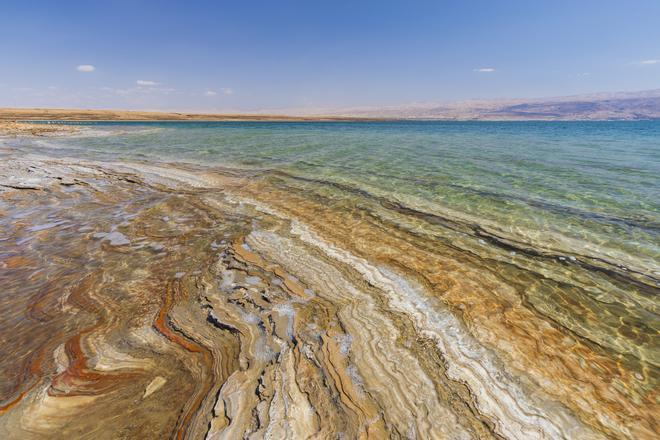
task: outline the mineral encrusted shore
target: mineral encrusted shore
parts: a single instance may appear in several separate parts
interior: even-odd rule
[[[615,341],[595,331],[589,334],[565,316],[589,316],[608,305],[587,301],[602,284],[612,293],[635,285],[644,296],[654,288],[596,268],[521,254],[515,266],[500,258],[496,247],[481,255],[466,249],[480,238],[461,232],[464,242],[437,239],[440,226],[419,227],[419,218],[357,195],[330,192],[320,184],[301,184],[285,175],[247,173],[239,170],[56,158],[7,147],[0,148],[0,286],[0,438],[483,438],[652,438],[657,432],[657,365],[647,356],[654,350],[646,334],[632,330]],[[538,294],[562,308],[544,310],[534,295]]]

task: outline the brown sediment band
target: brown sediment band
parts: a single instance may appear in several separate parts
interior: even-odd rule
[[[655,294],[660,280],[652,274],[646,273],[597,257],[586,255],[574,254],[575,259],[566,260],[567,255],[551,249],[541,251],[533,248],[527,243],[517,242],[511,237],[505,238],[485,229],[480,225],[442,216],[436,213],[430,213],[406,206],[402,203],[374,195],[365,190],[341,183],[292,175],[278,170],[269,172],[291,180],[306,182],[335,188],[347,193],[375,201],[384,208],[392,210],[404,215],[421,219],[431,224],[459,232],[466,233],[481,238],[506,251],[512,251],[524,254],[531,257],[544,258],[557,261],[561,256],[567,264],[578,264],[588,270],[600,271],[627,284],[632,283],[641,291],[650,294]],[[588,263],[590,260],[601,265]],[[642,279],[637,279],[635,275]]]

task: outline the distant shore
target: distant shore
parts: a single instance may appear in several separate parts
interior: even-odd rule
[[[386,118],[331,116],[297,116],[258,114],[227,114],[172,112],[135,111],[121,110],[101,110],[65,109],[26,108],[0,108],[0,121],[80,121],[220,121],[362,121],[385,120]]]
[[[297,116],[246,114],[204,114],[173,112],[158,112],[115,110],[54,109],[28,108],[0,108],[0,136],[17,136],[22,135],[45,136],[72,133],[78,131],[77,127],[69,125],[30,123],[32,121],[37,122],[50,121],[73,122],[100,122],[113,121],[136,122],[176,121],[258,121],[290,122],[303,121],[370,121],[387,120],[380,118],[370,118],[327,116]]]
[[[478,100],[448,103],[403,105],[326,110],[324,114],[291,115],[286,112],[297,113],[292,109],[273,114],[168,112],[127,110],[106,110],[39,108],[0,108],[0,121],[61,121],[84,122],[123,121],[254,121],[295,122],[412,121],[578,121],[653,120],[660,119],[660,90],[638,92],[585,95],[538,99]]]

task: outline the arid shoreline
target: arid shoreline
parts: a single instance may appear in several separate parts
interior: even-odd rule
[[[100,121],[239,121],[367,121],[388,120],[384,118],[330,116],[298,116],[255,114],[224,114],[172,112],[135,111],[119,110],[101,110],[65,109],[16,108],[0,108],[0,121]]]
[[[330,116],[311,116],[307,117],[299,116],[244,114],[208,114],[112,110],[51,109],[34,109],[0,108],[0,136],[44,136],[74,133],[78,131],[77,127],[65,123],[70,122],[111,122],[115,121],[130,122],[165,122],[186,121],[213,122],[232,121],[236,122],[261,121],[284,122],[318,122],[377,121],[386,119],[372,118],[361,118]],[[63,122],[63,124],[44,124],[43,121],[52,121]]]

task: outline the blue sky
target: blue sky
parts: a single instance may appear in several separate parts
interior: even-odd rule
[[[554,96],[605,91],[621,91],[660,88],[660,0],[440,1],[194,1],[24,1],[3,0],[0,12],[0,106],[19,106],[204,110],[250,110],[270,108],[315,107],[337,107],[447,101],[478,98]]]

